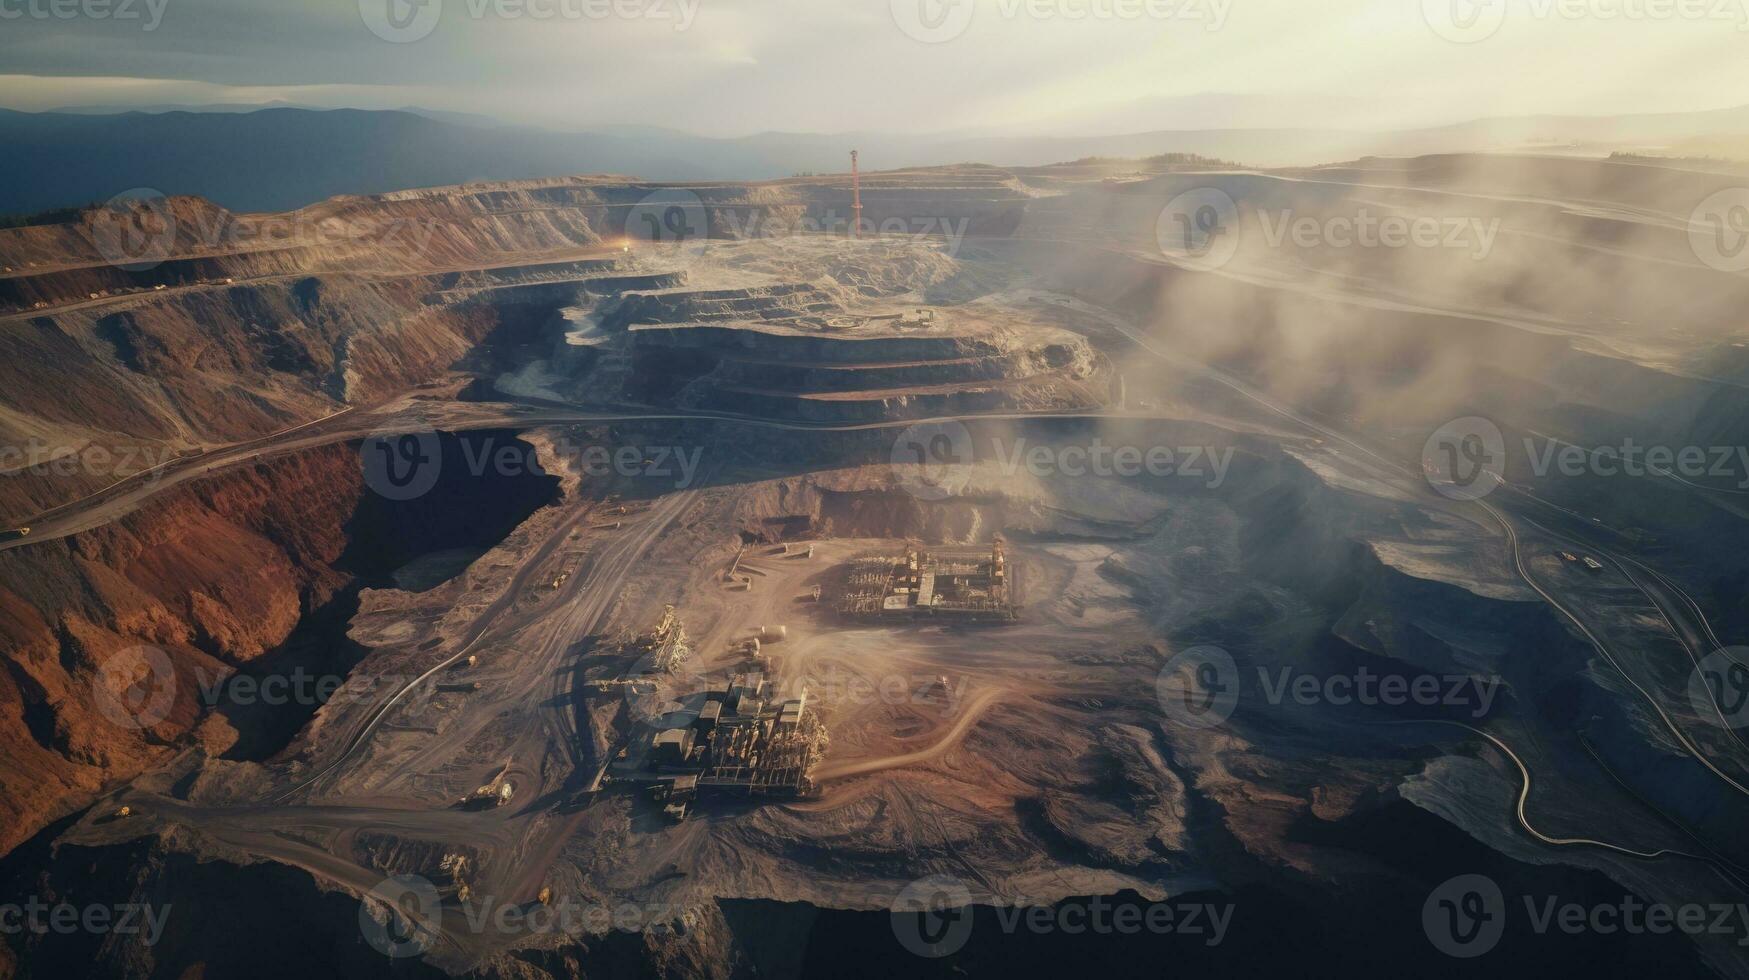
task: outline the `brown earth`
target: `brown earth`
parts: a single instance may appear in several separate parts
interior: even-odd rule
[[[0,850],[6,850],[104,785],[163,759],[175,742],[202,722],[196,679],[251,660],[284,641],[306,611],[323,603],[350,579],[333,566],[348,543],[341,524],[354,510],[363,485],[355,452],[338,445],[229,473],[167,494],[150,507],[112,524],[60,540],[0,553],[0,642],[7,670],[0,677],[0,737],[10,748],[0,759]],[[112,721],[98,706],[99,669],[111,657],[144,644],[166,651],[177,673],[176,699],[161,722],[142,729]]]

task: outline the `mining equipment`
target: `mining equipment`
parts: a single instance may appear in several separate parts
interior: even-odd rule
[[[494,807],[500,807],[509,803],[513,796],[513,785],[504,778],[509,769],[507,764],[494,778],[460,800],[459,805],[472,807],[488,805]]]
[[[13,540],[23,538],[31,533],[31,527],[23,527],[19,528],[0,531],[0,540]]]
[[[466,855],[454,852],[447,852],[440,861],[439,870],[440,878],[454,882],[459,882],[465,877],[468,861]]]
[[[650,635],[657,663],[665,670],[672,670],[690,655],[689,641],[683,623],[678,619],[674,606],[666,605],[661,619]]]
[[[634,695],[646,695],[654,693],[655,685],[650,681],[639,678],[605,678],[588,681],[588,685],[599,692],[610,693],[617,689],[623,689],[627,693]]]
[[[756,632],[756,639],[762,644],[778,643],[788,638],[787,626],[778,625],[774,626],[760,626]]]
[[[1604,566],[1594,558],[1590,556],[1583,556],[1582,562],[1588,571],[1595,573],[1603,570]]]
[[[450,852],[445,854],[440,863],[436,877],[438,881],[454,885],[456,899],[461,902],[467,902],[471,895],[471,887],[466,879],[469,863],[467,855],[455,852]]]
[[[665,606],[661,619],[649,632],[641,634],[624,641],[624,646],[636,656],[648,658],[651,666],[648,672],[661,671],[672,671],[691,655],[690,639],[672,604]]]
[[[731,564],[723,574],[724,580],[730,582],[737,581],[739,577],[739,568],[745,553],[745,545],[743,544],[738,550]]]
[[[677,823],[685,820],[697,792],[699,779],[698,774],[685,774],[658,784],[654,788],[657,800],[664,802],[663,811],[665,816]]]
[[[125,818],[132,815],[132,811],[130,806],[124,805],[117,810],[113,815],[116,818]]]
[[[541,905],[546,906],[551,904],[552,894],[550,886],[543,886],[537,894],[536,899]]]
[[[1577,562],[1578,560],[1577,556],[1568,551],[1562,550],[1557,553],[1561,559],[1567,562]]]

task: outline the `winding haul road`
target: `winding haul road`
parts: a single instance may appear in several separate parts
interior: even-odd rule
[[[608,424],[626,422],[711,422],[787,431],[845,432],[901,428],[918,424],[953,421],[1147,418],[1143,413],[1103,410],[967,414],[849,423],[795,421],[716,411],[587,410],[555,403],[507,403],[408,404],[374,411],[344,410],[273,434],[160,465],[79,500],[63,504],[32,519],[30,537],[0,543],[0,551],[42,543],[115,521],[149,502],[155,495],[220,471],[271,456],[397,431],[458,431],[561,424]],[[1216,381],[1264,409],[1318,435],[1351,448],[1405,480],[1412,493],[1428,490],[1423,479],[1406,466],[1350,436],[1275,400],[1236,377],[1163,348],[1145,333],[1112,312],[1060,294],[1020,291],[1050,296],[1053,302],[1099,320],[1139,348],[1168,363]],[[1517,574],[1528,586],[1564,616],[1641,695],[1686,752],[1739,793],[1749,794],[1749,788],[1714,764],[1683,731],[1652,695],[1626,672],[1596,630],[1534,578],[1525,566],[1510,518],[1486,501],[1475,501],[1505,534]],[[1694,660],[1693,640],[1703,635],[1717,647],[1722,646],[1695,600],[1656,571],[1587,540],[1583,546],[1610,559],[1663,616]],[[286,796],[338,769],[370,735],[406,693],[467,656],[514,592],[483,614],[468,642],[379,707],[347,744],[341,756],[304,782],[285,791]],[[523,577],[539,566],[537,560],[524,567]],[[542,558],[558,545],[554,539],[543,549]],[[1639,577],[1627,571],[1628,565],[1642,570]]]
[[[534,895],[575,828],[575,820],[556,818],[538,798],[539,785],[519,784],[519,803],[506,810],[437,809],[405,795],[366,791],[367,803],[316,800],[330,781],[359,776],[377,786],[408,778],[466,755],[472,743],[511,706],[526,706],[544,693],[561,693],[569,674],[559,668],[579,637],[602,629],[630,575],[655,542],[693,507],[700,491],[689,489],[662,497],[644,511],[626,518],[620,532],[606,532],[585,558],[587,568],[569,577],[565,589],[520,612],[515,608],[526,587],[574,530],[596,515],[586,504],[551,527],[540,547],[520,563],[503,594],[473,619],[457,647],[371,709],[329,762],[289,786],[272,790],[259,802],[204,806],[130,786],[115,798],[130,802],[152,825],[183,825],[231,849],[299,868],[365,895],[382,883],[382,872],[353,856],[359,833],[393,833],[416,839],[464,842],[478,854],[473,888],[488,905],[523,905]],[[399,703],[488,639],[514,641],[512,675],[488,679],[447,724],[410,755],[394,755],[379,765],[368,752],[372,739]],[[489,950],[500,937],[480,933],[456,907],[444,906],[427,924],[441,945],[467,963]],[[555,728],[572,763],[578,762],[570,697],[549,699],[517,732],[544,746]],[[535,802],[520,802],[524,794],[535,794]]]
[[[998,688],[988,688],[981,691],[966,704],[952,726],[930,745],[916,751],[889,756],[823,765],[817,773],[818,781],[823,782],[873,772],[919,764],[939,758],[956,745],[991,706],[1003,699],[1005,692]]]
[[[1218,382],[1273,413],[1321,435],[1355,449],[1390,470],[1409,478],[1415,489],[1431,492],[1423,477],[1393,459],[1332,428],[1274,401],[1244,382],[1221,371],[1160,347],[1152,338],[1119,316],[1065,296],[1055,302],[1095,317],[1145,351],[1162,360]],[[1505,513],[1483,499],[1472,501],[1497,523],[1505,537],[1516,574],[1525,584],[1573,625],[1614,670],[1635,689],[1687,754],[1736,792],[1749,796],[1749,788],[1715,764],[1687,735],[1653,695],[1626,671],[1605,640],[1573,609],[1535,579],[1524,562],[1516,529]],[[1529,769],[1497,736],[1467,726],[1461,726],[1484,737],[1507,753],[1523,774],[1523,784],[1517,808],[1518,821],[1529,834],[1546,843],[1565,843],[1542,834],[1530,824],[1524,812],[1531,781]],[[1687,639],[1669,618],[1666,606],[1624,569],[1624,574],[1666,618],[1672,632],[1695,660]],[[1682,598],[1699,618],[1707,637],[1718,640],[1694,600],[1650,568],[1634,563]],[[1679,854],[1668,849],[1649,852],[1588,840],[1571,842],[1593,844],[1627,855],[1650,858]],[[1630,562],[1588,540],[1586,546],[1618,563]],[[1558,539],[1564,537],[1542,528]],[[1513,489],[1502,480],[1502,488]]]
[[[918,424],[949,421],[1147,418],[1141,413],[1103,410],[969,414],[851,423],[793,421],[714,411],[587,410],[555,403],[538,402],[513,404],[469,403],[438,405],[416,403],[378,411],[345,410],[276,433],[195,456],[167,462],[82,499],[64,504],[34,518],[30,537],[0,543],[0,550],[30,546],[83,531],[123,517],[149,502],[157,494],[217,472],[272,456],[394,431],[457,431],[564,424],[608,424],[626,422],[711,422],[787,431],[845,432],[901,428]],[[1095,318],[1156,358],[1220,383],[1253,403],[1317,435],[1352,448],[1403,479],[1412,493],[1428,490],[1419,474],[1349,435],[1278,402],[1242,380],[1164,348],[1126,320],[1106,310],[1069,297],[1041,292],[1057,304]],[[1721,769],[1687,736],[1654,695],[1628,674],[1604,640],[1580,615],[1537,581],[1525,565],[1511,519],[1487,501],[1474,501],[1503,530],[1518,577],[1569,621],[1641,696],[1687,753],[1737,792],[1749,795],[1749,787]],[[339,771],[410,692],[466,657],[562,538],[556,534],[519,573],[515,586],[477,619],[466,642],[381,704],[345,744],[340,756],[301,782],[280,792],[276,798],[285,799]],[[1664,616],[1668,625],[1695,661],[1693,641],[1701,636],[1722,647],[1697,602],[1656,571],[1588,541],[1583,546],[1610,559]],[[1639,577],[1627,571],[1628,565],[1642,570]]]
[[[441,406],[419,405],[410,409],[369,411],[349,409],[266,436],[167,462],[118,481],[105,489],[45,511],[19,525],[32,528],[29,536],[0,542],[0,551],[22,548],[86,531],[125,517],[164,492],[216,473],[269,457],[384,434],[430,431],[458,432],[548,425],[653,422],[712,422],[794,432],[850,432],[901,428],[928,423],[1023,420],[1146,419],[1146,414],[1109,410],[979,413],[848,423],[793,421],[717,411],[660,411],[593,409],[539,404],[480,402]]]
[[[528,676],[552,675],[572,641],[602,624],[635,562],[692,503],[693,490],[660,501],[632,532],[602,548],[553,605],[563,616],[536,615],[530,622],[506,624],[504,616],[566,538],[590,513],[585,508],[567,518],[517,570],[505,592],[475,618],[457,646],[365,715],[332,759],[295,784],[273,792],[266,805],[205,809],[154,795],[149,805],[167,817],[208,829],[220,838],[366,892],[381,878],[340,854],[296,839],[288,830],[317,824],[358,829],[384,827],[478,839],[501,852],[516,850],[550,856],[563,842],[563,830],[522,816],[317,805],[273,806],[347,772],[396,708],[413,692],[472,653],[485,638],[521,631],[518,641],[543,669]],[[780,420],[722,412],[591,411],[561,404],[412,405],[369,411],[349,409],[262,437],[167,463],[33,518],[31,537],[0,543],[0,550],[25,547],[97,527],[131,513],[160,493],[226,469],[271,456],[393,431],[455,431],[581,423],[708,422],[790,431],[850,431],[900,428],[926,422],[993,420],[1147,418],[1136,413],[1105,411],[975,414],[842,424]],[[1114,313],[1065,297],[1053,301],[1096,318],[1146,353],[1223,385],[1280,418],[1364,455],[1422,497],[1431,493],[1421,474],[1350,436],[1273,399],[1236,377],[1179,355]],[[1491,502],[1472,502],[1502,530],[1517,576],[1567,620],[1638,693],[1685,752],[1738,793],[1749,795],[1749,788],[1714,763],[1647,689],[1626,671],[1600,630],[1535,578],[1525,561],[1513,519]],[[1723,646],[1698,603],[1665,576],[1632,558],[1612,553],[1586,537],[1585,548],[1608,558],[1660,613],[1693,662],[1701,645]],[[1403,722],[1454,725],[1495,746],[1521,775],[1514,815],[1522,831],[1548,847],[1590,847],[1641,860],[1672,858],[1700,861],[1724,872],[1720,860],[1670,848],[1637,849],[1590,838],[1552,836],[1536,828],[1527,812],[1533,774],[1522,758],[1498,735],[1458,722]],[[963,736],[1000,694],[986,690],[936,745],[913,753],[822,768],[822,781],[929,761]],[[553,720],[575,764],[578,727],[562,701]],[[498,878],[507,891],[526,890],[535,870]],[[1376,300],[1380,308],[1446,311]],[[444,928],[445,941],[463,947],[468,937]],[[1573,539],[1520,516],[1557,540]],[[1442,498],[1434,504],[1455,512],[1464,508]],[[443,746],[434,746],[418,756],[426,761]],[[548,693],[562,695],[563,676]],[[1532,498],[1506,484],[1507,493]]]

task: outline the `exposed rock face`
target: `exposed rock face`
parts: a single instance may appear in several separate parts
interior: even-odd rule
[[[309,278],[162,295],[121,309],[91,308],[33,317],[0,331],[0,440],[25,451],[12,465],[99,446],[109,455],[92,464],[14,474],[0,483],[0,513],[19,521],[182,451],[259,436],[334,413],[350,404],[369,404],[445,372],[500,323],[493,308],[475,304],[428,308],[412,284]]]
[[[281,215],[234,215],[199,199],[171,198],[126,213],[87,212],[72,223],[0,230],[0,313],[12,312],[0,335],[0,445],[19,450],[0,462],[0,525],[11,527],[178,455],[270,434],[354,406],[373,404],[447,373],[487,338],[516,331],[586,297],[681,286],[685,273],[629,267],[605,242],[626,234],[635,207],[653,188],[619,178],[565,178],[342,198]],[[0,853],[116,777],[136,772],[198,726],[211,748],[235,736],[205,721],[196,697],[200,683],[270,651],[354,577],[339,567],[362,496],[356,456],[343,446],[222,474],[168,493],[116,524],[0,554],[0,730],[11,749],[0,762]],[[760,237],[825,218],[840,189],[830,181],[696,186],[714,237]],[[105,718],[93,698],[104,664],[143,645],[165,651],[174,673],[175,700],[141,727]],[[942,176],[933,203],[987,216],[1025,198],[999,171]],[[775,304],[792,313],[822,308],[844,287],[803,285],[743,296],[696,294],[688,316]],[[916,211],[915,180],[870,186],[870,216]],[[903,288],[880,264],[846,271],[845,281],[872,295]],[[951,274],[947,259],[912,256],[930,267],[916,273],[935,283]],[[138,262],[117,262],[116,242],[153,244]],[[49,457],[76,463],[51,470],[34,465]]]
[[[28,470],[0,482],[0,517],[17,522],[171,456],[261,435],[387,397],[440,375],[504,324],[506,305],[532,305],[550,313],[580,297],[679,286],[685,273],[624,268],[614,242],[639,233],[638,206],[656,186],[614,177],[577,177],[408,191],[365,197],[342,197],[285,214],[237,215],[195,198],[163,198],[122,213],[94,209],[69,223],[0,230],[0,315],[13,314],[0,334],[0,447],[18,447],[25,455],[0,460],[0,470],[95,445],[122,458],[47,476]],[[1007,228],[1029,193],[1005,171],[969,166],[869,183],[865,196],[870,225],[908,216],[928,216],[930,227],[905,229],[930,235]],[[714,238],[762,238],[808,228],[832,230],[841,181],[824,179],[755,185],[706,183],[692,187],[705,233]],[[912,249],[888,262],[856,259],[827,271],[862,293],[882,296],[951,277],[953,262]],[[777,286],[754,298],[692,293],[690,318],[773,304],[801,313],[830,305],[818,286]]]
[[[226,675],[284,644],[305,617],[366,575],[373,582],[393,566],[430,550],[486,543],[551,498],[553,481],[536,472],[500,480],[453,479],[416,501],[386,502],[365,488],[356,445],[333,444],[233,470],[168,491],[123,519],[88,531],[0,553],[0,740],[10,748],[0,761],[0,853],[116,778],[131,775],[194,736],[211,752],[225,751],[238,737],[209,693]],[[139,703],[116,697],[116,687],[160,665],[175,677],[155,677]],[[496,446],[515,442],[505,433],[486,433]],[[151,700],[160,683],[171,692],[163,702]]]
[[[941,414],[1085,408],[1102,404],[1110,384],[1107,364],[1082,335],[1034,324],[1014,322],[989,310],[962,307],[891,309],[889,305],[862,304],[840,269],[821,282],[787,283],[738,289],[678,290],[630,294],[602,313],[601,327],[623,332],[630,357],[622,392],[629,401],[818,421],[865,421]],[[844,249],[836,257],[855,256],[859,249]]]
[[[672,401],[686,406],[819,420],[867,420],[960,412],[1084,407],[1100,403],[1104,386],[1097,381],[1101,359],[1081,337],[1063,335],[969,338],[946,336],[853,340],[751,330],[646,327],[633,331],[631,393],[655,402]]]
[[[6,670],[0,679],[0,736],[11,749],[0,760],[0,850],[10,849],[42,823],[109,780],[136,771],[200,722],[199,685],[283,642],[306,610],[327,600],[349,577],[334,567],[348,542],[341,528],[363,489],[356,454],[346,446],[334,446],[224,475],[174,492],[119,522],[70,537],[0,554],[0,639]],[[143,727],[105,715],[98,690],[105,662],[143,644],[164,651],[176,672],[175,699],[159,719]]]
[[[1705,800],[1709,809],[1672,810],[1725,839],[1736,815],[1586,668],[1594,650],[1513,573],[1506,542],[1268,415],[1230,437],[1150,420],[1132,444],[1219,449],[1239,444],[1231,482],[1145,482],[1142,487],[1001,473],[994,460],[969,472],[962,494],[942,502],[920,500],[900,483],[887,443],[856,458],[874,460],[878,475],[828,470],[838,450],[877,445],[838,433],[813,448],[799,436],[770,436],[750,445],[794,475],[778,488],[736,484],[740,541],[779,538],[796,526],[821,536],[985,541],[992,530],[1039,536],[1052,601],[1039,603],[1037,622],[1076,624],[1087,646],[1016,671],[1014,649],[1004,649],[1001,678],[1050,677],[1002,723],[971,729],[959,778],[1003,793],[935,834],[983,868],[1037,844],[1074,855],[1098,873],[1087,889],[1207,862],[1330,882],[1375,867],[1373,859],[1333,854],[1332,837],[1368,837],[1364,824],[1422,764],[1432,742],[1385,746],[1381,728],[1316,700],[1270,704],[1257,687],[1228,729],[1188,732],[1158,723],[1158,664],[1167,644],[1218,643],[1238,653],[1248,681],[1358,669],[1502,675],[1499,703],[1522,707],[1525,724],[1583,729],[1586,753],[1606,752],[1613,776],[1651,797]],[[305,213],[322,226],[371,230],[328,249],[302,240],[229,256],[187,241],[185,257],[160,265],[164,283],[94,264],[76,243],[31,230],[0,256],[63,248],[86,264],[42,270],[5,282],[14,303],[57,301],[56,312],[16,317],[0,335],[0,436],[133,437],[156,448],[234,440],[361,404],[443,373],[474,347],[497,339],[527,346],[565,305],[635,289],[638,295],[588,310],[613,337],[578,354],[579,374],[550,379],[615,399],[788,418],[878,420],[952,412],[1102,405],[1112,367],[1086,337],[1101,337],[1102,319],[1057,299],[1051,312],[1014,314],[1000,271],[965,271],[939,250],[833,240],[807,278],[784,278],[825,235],[737,251],[681,272],[621,266],[567,249],[600,244],[624,223],[647,188],[635,183],[580,180],[438,190],[328,203]],[[303,615],[357,582],[348,550],[395,551],[442,522],[404,519],[387,534],[341,446],[246,469],[168,494],[121,523],[0,554],[0,848],[195,738],[208,748],[250,728],[201,711],[200,680],[258,660],[293,632]],[[1212,284],[1155,261],[1042,255],[1052,287],[1127,309],[1156,342],[1217,365],[1321,417],[1400,408],[1430,388],[1423,416],[1469,411],[1464,399],[1493,394],[1503,423],[1561,422],[1568,432],[1602,439],[1622,431],[1668,437],[1743,418],[1745,399],[1572,341],[1483,322],[1451,341],[1456,317],[1352,307],[1287,292],[1291,278]],[[998,228],[1021,194],[1000,172],[968,168],[931,187],[917,175],[868,194],[875,215],[938,209]],[[700,188],[710,234],[758,235],[743,209],[788,222],[825,217],[836,188],[804,181]],[[103,711],[96,694],[103,668],[143,643],[164,649],[176,680],[176,697],[144,725],[131,727]],[[869,794],[844,807],[846,821],[864,822],[836,852],[902,880],[916,871],[919,836],[891,817],[903,797]],[[622,942],[625,963],[694,975],[746,972],[745,930],[726,907],[703,920],[702,951]],[[368,592],[362,601],[371,645],[416,647],[408,611],[464,609],[463,581],[427,596]],[[1508,805],[1428,766],[1417,801],[1462,800],[1494,828]],[[584,955],[571,948],[492,960],[484,969],[510,976],[576,975]],[[740,840],[793,854],[803,819],[774,807]],[[395,248],[381,220],[438,221],[424,251]],[[65,498],[71,483],[4,486],[20,513]],[[1156,388],[1165,413],[1197,415],[1206,395],[1189,381]],[[1619,514],[1665,506],[1656,493],[1612,486],[1598,495]],[[626,865],[602,835],[578,836],[571,859]],[[1116,195],[1110,213],[1057,207],[1079,221],[1150,212]],[[1391,419],[1413,464],[1422,417]],[[1024,429],[1078,443],[1122,428]],[[726,847],[704,869],[752,878]],[[824,902],[826,874],[810,869],[799,894]],[[1103,683],[1067,698],[1058,677],[1096,676]],[[79,301],[85,286],[144,291],[90,303]],[[710,522],[688,523],[680,540],[701,550]],[[1712,523],[1669,529],[1672,540],[1701,538]],[[817,456],[772,452],[780,437]],[[937,300],[952,308],[925,319],[920,306]],[[1594,392],[1637,391],[1619,406]]]

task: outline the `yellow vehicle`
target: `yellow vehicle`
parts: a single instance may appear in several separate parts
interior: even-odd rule
[[[31,531],[31,527],[22,527],[15,529],[0,531],[0,541],[20,539],[29,535]]]

